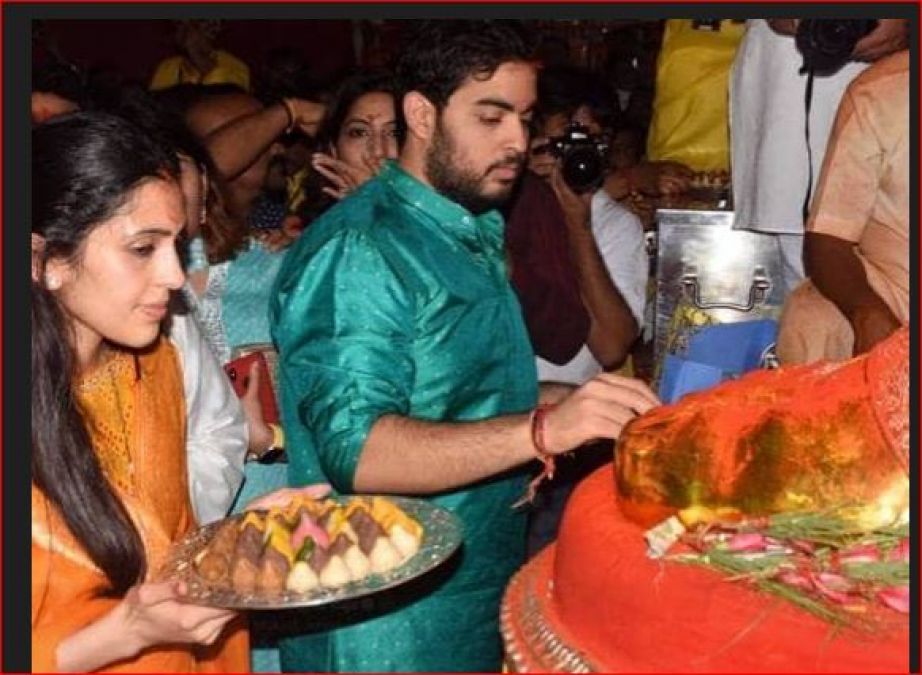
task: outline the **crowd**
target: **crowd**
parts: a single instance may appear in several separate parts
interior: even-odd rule
[[[622,92],[584,69],[535,62],[535,43],[521,25],[503,21],[435,21],[416,26],[389,71],[358,71],[331,86],[318,87],[291,54],[278,54],[272,68],[251,68],[216,46],[220,27],[212,22],[177,21],[178,55],[157,65],[147,86],[92,87],[58,65],[36,73],[32,98],[32,407],[32,653],[34,670],[216,671],[498,671],[503,660],[497,616],[504,585],[525,559],[553,538],[568,490],[631,420],[660,405],[656,393],[634,373],[631,355],[644,328],[649,271],[643,215],[632,211],[631,194],[672,195],[688,189],[694,172],[677,161],[646,161],[636,119],[625,115]],[[250,508],[259,497],[290,489],[421,496],[454,512],[464,525],[464,550],[448,564],[414,584],[327,612],[250,616],[184,602],[184,586],[153,580],[169,546],[195,527]],[[793,293],[782,324],[787,345],[823,340],[808,321],[821,321],[840,351],[809,350],[790,359],[845,358],[863,352],[908,321],[908,56],[897,48],[847,86],[835,120],[806,228],[806,284]],[[598,177],[583,185],[564,172],[558,147],[576,131],[608,147]],[[239,399],[222,367],[251,349],[278,356],[272,371],[247,370]],[[279,398],[280,420],[267,419],[259,391],[268,376]],[[562,476],[539,485],[535,474],[558,458]],[[526,508],[512,506],[537,488],[537,498]]]

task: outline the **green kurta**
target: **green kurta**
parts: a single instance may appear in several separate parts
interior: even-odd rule
[[[291,249],[278,276],[271,309],[272,330],[281,358],[281,400],[290,456],[289,479],[294,486],[328,479],[339,492],[350,493],[361,448],[374,422],[383,414],[396,414],[422,420],[447,421],[477,420],[531,410],[538,400],[535,361],[516,296],[508,283],[504,260],[502,217],[494,211],[477,217],[422,184],[393,164],[310,226]],[[511,506],[525,491],[526,475],[520,471],[431,498],[432,502],[453,510],[464,522],[465,540],[462,553],[441,569],[399,589],[344,606],[292,616],[293,626],[314,625],[315,631],[282,641],[282,665],[285,670],[395,671],[498,670],[502,659],[498,622],[501,594],[508,579],[524,560],[525,513]]]

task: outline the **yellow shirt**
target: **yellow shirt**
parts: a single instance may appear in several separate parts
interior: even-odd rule
[[[180,84],[234,84],[242,88],[246,91],[250,91],[250,75],[249,68],[241,61],[232,55],[221,50],[216,50],[214,54],[216,63],[214,67],[203,76],[184,56],[176,56],[167,58],[160,62],[155,71],[150,84],[150,90],[165,89]]]

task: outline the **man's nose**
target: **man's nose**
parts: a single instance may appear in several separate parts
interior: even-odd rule
[[[522,155],[528,150],[529,132],[527,125],[520,120],[516,119],[511,115],[511,127],[507,147]]]

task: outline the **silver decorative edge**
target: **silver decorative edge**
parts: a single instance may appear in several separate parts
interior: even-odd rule
[[[527,650],[531,660],[540,664],[542,670],[578,673],[589,673],[600,672],[582,653],[566,644],[543,618],[535,593],[534,583],[528,585],[527,568],[523,568],[511,580],[506,593],[508,598],[517,586],[525,585],[522,604],[522,614],[519,620],[523,642],[522,648]],[[516,672],[528,672],[527,655],[518,651],[519,641],[515,639],[511,604],[504,601],[501,608],[500,619],[501,632],[506,648],[506,654]],[[549,580],[543,592],[549,596],[553,593],[553,582]]]

